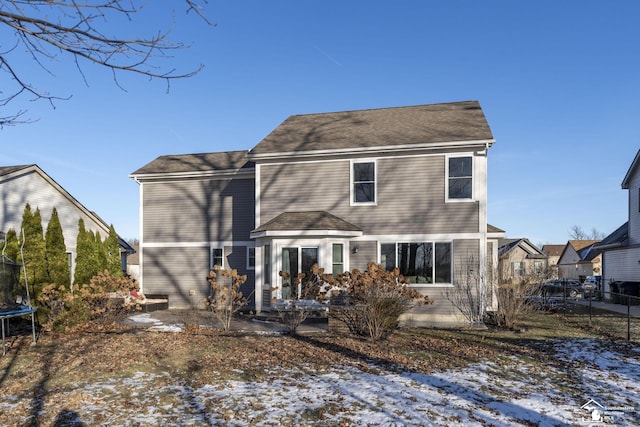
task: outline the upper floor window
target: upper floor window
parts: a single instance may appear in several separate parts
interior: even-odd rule
[[[447,179],[448,183],[448,190],[447,199],[473,199],[473,165],[471,156],[465,157],[448,157],[448,175]]]
[[[353,204],[376,204],[376,163],[373,161],[366,161],[364,162],[353,162],[351,174],[352,187],[351,196]]]

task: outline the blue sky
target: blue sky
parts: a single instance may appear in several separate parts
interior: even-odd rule
[[[578,225],[589,232],[592,228],[608,234],[627,220],[627,195],[620,185],[640,145],[640,4],[636,0],[439,1],[240,1],[209,2],[207,16],[218,25],[212,28],[184,13],[181,1],[170,2],[175,9],[174,40],[192,43],[188,50],[177,52],[165,64],[187,72],[203,63],[204,69],[195,77],[173,82],[167,94],[165,82],[121,74],[119,81],[126,91],[117,88],[110,72],[85,64],[82,68],[88,84],[70,61],[49,64],[51,75],[44,72],[25,56],[17,64],[33,84],[71,100],[55,102],[55,108],[42,101],[19,100],[7,106],[14,110],[25,108],[38,122],[0,129],[0,166],[36,163],[83,204],[113,225],[124,238],[138,238],[138,187],[128,174],[161,155],[250,149],[290,115],[471,100],[479,100],[497,141],[489,152],[489,223],[505,230],[508,237],[528,237],[534,244],[566,243],[571,226]],[[130,32],[153,33],[172,24],[172,9],[152,1]]]

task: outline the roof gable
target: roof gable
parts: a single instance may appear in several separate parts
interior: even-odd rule
[[[531,243],[528,239],[524,238],[519,238],[515,239],[504,239],[500,241],[500,246],[498,250],[498,255],[501,257],[511,252],[516,248],[520,248],[522,250],[527,254],[527,258],[534,258],[538,259],[548,257],[539,248]]]
[[[350,151],[368,151],[384,149],[398,149],[452,143],[479,141],[489,144],[493,142],[493,136],[478,101],[465,101],[461,102],[351,111],[290,116],[249,152],[249,158],[268,157],[272,155],[327,153]]]
[[[343,235],[355,236],[362,235],[362,230],[361,228],[325,211],[305,211],[301,212],[285,212],[279,215],[253,230],[251,234],[254,238],[259,235],[290,234],[302,235],[307,234],[315,235],[320,234]]]
[[[622,184],[622,189],[629,189],[630,182],[637,170],[640,166],[640,150],[638,150],[635,157],[624,178]]]
[[[17,179],[24,175],[35,174],[39,175],[52,188],[59,193],[72,205],[90,219],[97,225],[102,227],[103,231],[108,235],[110,228],[109,224],[105,221],[95,212],[88,209],[58,183],[46,173],[36,164],[11,166],[0,167],[0,181],[13,179]],[[135,251],[125,240],[118,236],[118,241],[121,248],[130,254]]]
[[[589,253],[589,249],[595,244],[599,242],[599,240],[569,240],[565,246],[560,257],[561,264],[565,260],[566,256],[572,256],[572,253],[581,260],[584,260],[584,257]],[[584,250],[587,249],[587,251]]]

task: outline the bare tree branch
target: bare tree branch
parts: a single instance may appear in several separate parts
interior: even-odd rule
[[[124,19],[132,23],[143,11],[147,4],[144,0],[103,0],[99,1],[77,0],[0,0],[0,29],[5,28],[13,36],[13,40],[0,39],[0,71],[8,75],[9,89],[0,88],[0,106],[5,107],[11,102],[24,95],[31,95],[36,99],[45,99],[55,108],[54,101],[70,99],[70,96],[62,97],[52,95],[20,77],[25,74],[18,67],[17,55],[26,52],[40,68],[53,75],[45,64],[49,61],[59,61],[69,57],[75,64],[86,85],[88,80],[81,66],[85,63],[94,64],[111,70],[115,84],[124,90],[118,79],[119,73],[126,72],[166,81],[168,90],[170,80],[192,77],[202,69],[202,64],[187,72],[179,72],[174,68],[167,69],[160,64],[161,60],[171,58],[170,51],[186,49],[189,45],[168,39],[174,26],[143,37],[125,37],[125,31],[113,22]],[[207,0],[185,0],[186,13],[193,13],[208,25],[214,25],[205,17],[204,10]],[[25,114],[24,109],[12,114],[0,114],[0,126],[18,123],[17,119]]]

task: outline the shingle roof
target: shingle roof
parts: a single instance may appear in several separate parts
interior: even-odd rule
[[[603,247],[620,246],[625,245],[628,241],[628,221],[627,221],[613,232],[609,235],[605,237],[602,241],[595,245],[598,248]]]
[[[622,185],[622,189],[629,189],[630,187],[631,179],[635,173],[635,172],[640,165],[640,150],[638,150],[635,157],[630,166],[623,180]]]
[[[578,252],[594,244],[599,242],[599,240],[570,240],[568,243],[573,247],[576,252]]]
[[[503,232],[505,231],[497,227],[490,224],[487,224],[487,232],[490,233],[498,233]]]
[[[1,176],[12,173],[19,170],[33,166],[35,165],[32,164],[28,165],[24,165],[8,166],[0,167],[0,176]]]
[[[566,245],[561,245],[547,244],[542,247],[542,252],[546,254],[548,256],[560,256],[562,253]]]
[[[329,150],[361,149],[450,142],[494,140],[492,134],[481,107],[477,101],[459,102],[388,108],[290,116],[249,152],[249,157],[266,154],[311,152]]]
[[[344,220],[325,211],[309,211],[307,212],[285,212],[277,216],[254,230],[254,232],[271,231],[308,230],[324,230],[347,231],[362,231],[360,228]]]
[[[212,153],[190,154],[167,155],[161,156],[132,173],[132,176],[151,174],[191,172],[202,172],[232,170],[236,170],[253,167],[253,162],[247,161],[247,150],[241,151],[222,152]]]

